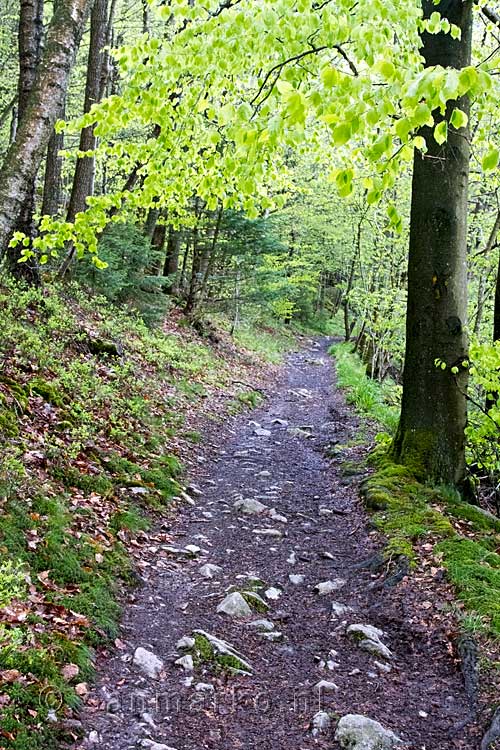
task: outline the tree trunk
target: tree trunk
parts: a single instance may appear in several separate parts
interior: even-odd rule
[[[0,171],[0,251],[5,254],[13,231],[21,218],[23,207],[30,194],[30,188],[42,161],[56,120],[64,103],[71,69],[91,0],[59,0],[55,5],[52,19],[49,25],[43,57],[23,116],[20,120],[15,139],[8,149]]]
[[[88,113],[93,105],[99,101],[102,82],[101,77],[103,58],[103,50],[106,40],[107,28],[107,0],[95,0],[91,15],[91,27],[84,106],[84,113]],[[95,156],[78,157],[76,165],[67,215],[67,222],[74,222],[76,214],[86,210],[86,201],[89,196],[93,195],[95,174]],[[85,152],[94,150],[96,146],[96,138],[94,134],[94,126],[91,125],[82,129],[80,136],[79,151]]]
[[[199,292],[199,300],[201,305],[205,297],[209,281],[212,275],[216,256],[217,245],[222,224],[223,210],[222,204],[217,210],[216,219],[213,232],[212,240],[205,253],[202,262],[202,275],[201,284]]]
[[[63,133],[56,133],[54,130],[48,144],[44,179],[43,198],[41,213],[42,215],[57,216],[62,200],[62,166],[63,160],[59,153],[64,148],[64,137]]]
[[[433,129],[425,127],[422,131],[428,146],[427,154],[415,153],[412,192],[409,256],[406,344],[401,418],[393,446],[394,457],[426,479],[460,486],[465,476],[464,429],[466,424],[467,350],[466,322],[467,312],[466,274],[467,252],[467,201],[470,152],[468,133],[464,129],[457,133],[450,127],[447,142],[438,146],[433,136]],[[439,13],[461,29],[461,40],[455,40],[448,34],[423,34],[423,53],[427,66],[439,65],[460,69],[470,64],[472,27],[472,0],[451,0],[440,4]],[[423,0],[424,17],[428,17],[437,8],[432,0]],[[469,101],[464,97],[457,104],[465,112],[469,112]],[[451,102],[447,110],[447,119],[457,103]],[[438,359],[447,364],[445,370],[435,364]],[[438,112],[434,112],[436,121],[443,119]],[[452,372],[456,366],[458,374]]]
[[[178,294],[178,285],[179,261],[181,242],[181,233],[171,227],[169,229],[166,254],[162,275],[165,277],[173,277],[173,281],[164,289],[167,294]]]
[[[43,0],[21,0],[18,33],[19,65],[18,91],[17,96],[18,105],[17,116],[18,122],[22,121],[26,111],[40,61],[43,30]],[[36,174],[30,179],[22,209],[15,230],[24,233],[31,241],[35,235],[34,217],[35,209],[35,196]],[[39,274],[35,258],[23,264],[18,264],[19,254],[16,248],[7,248],[6,255],[6,264],[11,274],[20,279],[24,279],[32,283],[39,283]]]

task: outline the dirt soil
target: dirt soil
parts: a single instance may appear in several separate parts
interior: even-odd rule
[[[410,575],[393,587],[382,586],[385,571],[374,572],[360,564],[380,550],[381,542],[359,500],[359,476],[343,476],[340,459],[331,459],[332,447],[353,440],[359,427],[358,420],[333,385],[334,371],[327,353],[327,340],[292,355],[264,407],[231,420],[203,445],[190,479],[202,494],[192,493],[197,505],[187,505],[156,531],[159,542],[141,573],[142,585],[129,595],[117,648],[99,653],[97,681],[81,715],[86,735],[77,745],[78,749],[127,750],[159,743],[178,750],[304,750],[339,747],[334,738],[337,718],[355,712],[376,719],[403,739],[402,747],[417,750],[443,750],[479,748],[478,729],[473,723],[459,728],[470,711],[460,671],[449,637],[453,624],[446,612],[451,594],[438,574],[434,585]],[[173,663],[182,655],[175,643],[199,628],[230,642],[253,666],[252,676],[234,676],[199,664],[191,674]],[[238,620],[215,612],[230,586],[242,587],[246,575],[257,576],[282,593],[277,600],[269,599],[269,612]],[[345,631],[353,623],[369,624],[384,630],[383,641],[395,656],[385,663],[363,650]],[[139,645],[155,653],[166,665],[159,679],[148,678],[131,660]],[[239,497],[256,499],[286,518],[286,522],[263,515],[244,516],[232,507]],[[263,617],[272,621],[283,640],[267,641],[250,623]],[[331,728],[325,733],[313,735],[310,722],[319,709],[332,712]],[[180,548],[192,543],[203,550],[197,557],[185,559],[164,548],[169,545]],[[315,585],[336,578],[346,582],[331,594],[319,595]],[[199,568],[209,561],[223,568],[218,578],[206,580]],[[333,600],[353,609],[339,617],[332,612]],[[337,689],[317,690],[320,680],[336,683]],[[199,682],[213,684],[213,693],[196,690]],[[280,537],[257,534],[262,529],[279,530]],[[302,584],[291,583],[289,574],[305,576]]]

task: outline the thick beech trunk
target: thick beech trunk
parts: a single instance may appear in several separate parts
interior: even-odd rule
[[[53,130],[54,123],[62,109],[65,98],[70,72],[81,35],[90,0],[60,0],[55,4],[53,17],[48,28],[44,52],[23,117],[19,121],[15,139],[9,147],[0,171],[0,251],[5,253],[13,231],[20,220],[24,206],[44,155]]]
[[[410,233],[405,365],[403,379],[402,414],[392,450],[396,459],[414,469],[424,478],[460,486],[465,474],[464,431],[466,423],[467,351],[466,320],[467,196],[470,152],[468,132],[463,129],[457,134],[450,125],[448,141],[441,145],[437,144],[429,127],[422,130],[428,146],[427,154],[416,153],[414,163]],[[427,66],[440,65],[459,69],[471,63],[472,0],[449,0],[439,4],[439,12],[462,31],[461,40],[454,40],[449,34],[423,35],[423,52]],[[450,115],[455,105],[467,113],[470,105],[465,98],[450,104],[446,116]],[[423,0],[424,15],[428,17],[437,8],[432,0]],[[438,359],[446,363],[446,369],[435,366]],[[458,367],[458,375],[452,372],[453,367]],[[442,117],[435,113],[436,122]]]

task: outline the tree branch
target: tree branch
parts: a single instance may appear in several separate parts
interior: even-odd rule
[[[267,73],[257,93],[249,104],[259,106],[265,101],[265,99],[258,103],[258,100],[273,74],[277,74],[273,83],[272,89],[283,68],[287,65],[302,59],[305,57],[327,50],[329,48],[325,45],[320,47],[313,47],[287,59],[273,66]]]

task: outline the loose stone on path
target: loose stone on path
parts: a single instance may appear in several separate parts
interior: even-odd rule
[[[134,652],[133,663],[138,667],[149,677],[153,679],[159,679],[160,676],[164,668],[164,662],[153,653],[142,647],[138,647]]]
[[[233,592],[224,598],[224,599],[217,607],[217,613],[227,614],[232,617],[240,618],[244,618],[252,615],[252,611],[249,605],[240,592]]]
[[[339,742],[341,747],[350,750],[390,750],[402,744],[402,740],[390,730],[386,729],[378,722],[367,717],[360,715],[351,714],[343,717],[339,721],[335,735],[335,739]]]

